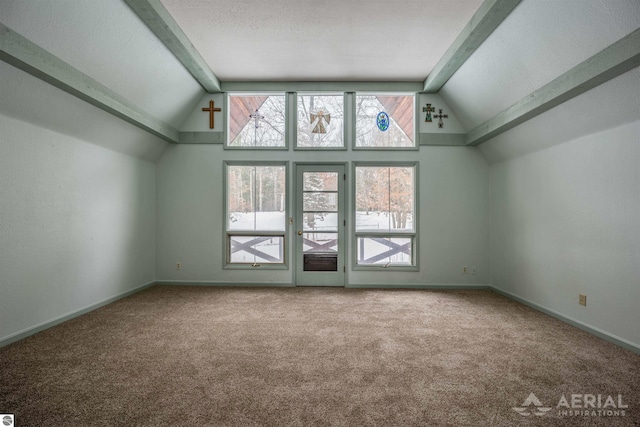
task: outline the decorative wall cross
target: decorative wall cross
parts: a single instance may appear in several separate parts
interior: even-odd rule
[[[325,114],[324,111],[319,111],[315,114],[311,113],[310,115],[311,125],[313,128],[312,133],[319,133],[323,134],[326,133],[325,122],[327,125],[330,123],[331,115],[329,114]]]
[[[207,108],[202,107],[202,111],[208,111],[209,113],[209,125],[210,129],[214,129],[214,113],[217,112],[221,112],[221,108],[214,108],[214,101],[210,99],[209,103],[209,107]]]
[[[425,112],[426,112],[425,122],[432,122],[432,117],[431,113],[434,112],[435,112],[435,108],[430,105],[432,104],[428,103],[427,102],[426,107],[423,107],[422,111]]]
[[[259,119],[260,120],[264,119],[264,116],[260,115],[257,109],[256,108],[255,112],[249,115],[250,118],[254,119],[255,123],[255,127],[256,129],[260,127],[259,123]]]
[[[433,117],[439,119],[438,122],[438,126],[439,128],[443,128],[444,126],[443,118],[448,118],[448,115],[446,114],[442,114],[443,110],[441,109],[439,109],[439,114],[434,114]]]

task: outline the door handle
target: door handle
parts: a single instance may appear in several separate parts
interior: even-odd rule
[[[300,237],[303,233],[303,231],[298,231],[297,233]]]

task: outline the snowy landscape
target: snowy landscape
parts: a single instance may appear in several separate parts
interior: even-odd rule
[[[411,254],[411,236],[390,238],[382,236],[367,236],[357,238],[357,246],[358,262],[365,264],[410,264],[412,259]],[[246,263],[283,263],[283,238],[279,236],[260,236],[232,236],[231,241],[231,262]],[[337,242],[331,245],[332,241],[337,239],[337,234],[330,231],[337,231],[337,213],[313,213],[312,227],[306,214],[304,218],[304,252],[318,251],[315,247],[320,246],[323,252],[332,252],[337,250]],[[284,235],[286,220],[285,212],[230,212],[228,230],[233,231],[283,231]],[[407,230],[392,229],[389,212],[356,212],[356,231],[361,232],[385,232],[412,231],[413,223],[411,215],[407,220]]]

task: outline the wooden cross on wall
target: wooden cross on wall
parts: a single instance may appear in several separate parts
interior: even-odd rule
[[[443,118],[448,118],[448,115],[446,114],[442,114],[442,109],[439,109],[439,114],[434,114],[433,117],[439,119],[438,123],[438,127],[442,129],[444,125]]]
[[[209,113],[209,125],[210,129],[214,129],[214,113],[217,112],[221,112],[221,108],[214,108],[214,101],[210,100],[208,108],[202,108],[202,111],[208,111]]]
[[[434,112],[435,112],[435,108],[430,105],[432,104],[429,103],[425,105],[427,106],[425,107],[423,107],[422,111],[425,112],[426,112],[425,122],[432,122],[432,117],[431,113]]]

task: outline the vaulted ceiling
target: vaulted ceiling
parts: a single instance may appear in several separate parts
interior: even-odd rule
[[[467,132],[467,144],[477,145],[578,96],[590,103],[619,104],[623,106],[594,116],[584,127],[612,126],[638,117],[640,46],[640,3],[636,0],[353,0],[285,0],[240,2],[232,0],[3,0],[0,4],[0,113],[63,128],[62,132],[80,133],[78,124],[61,124],[59,108],[62,103],[80,119],[98,114],[63,95],[54,95],[60,89],[163,139],[176,142],[177,130],[204,93],[222,91],[236,82],[332,82],[380,82],[403,83],[417,92],[439,92]],[[58,100],[47,102],[40,95],[51,92]],[[610,80],[623,83],[606,83],[608,89],[590,90]],[[54,85],[54,89],[45,88],[36,78]]]
[[[219,1],[214,3],[206,0],[161,0],[163,4],[216,75],[225,81],[423,81],[477,10],[483,0],[410,0],[406,1],[370,0],[350,0],[294,1],[288,0],[258,1]]]

